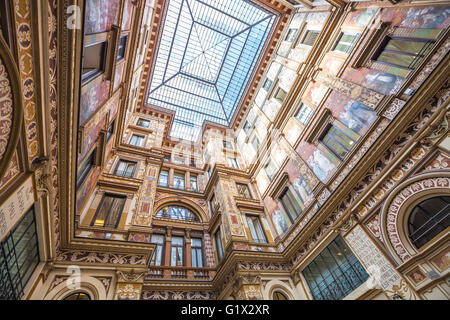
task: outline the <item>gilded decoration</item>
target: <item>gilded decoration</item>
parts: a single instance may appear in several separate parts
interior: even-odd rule
[[[14,155],[17,155],[15,151],[18,141],[22,123],[23,112],[20,82],[16,64],[8,46],[1,35],[0,38],[0,180],[4,177]]]
[[[23,91],[23,108],[28,155],[29,165],[39,158],[39,147],[37,118],[36,111],[34,75],[35,71],[33,65],[33,53],[31,27],[31,18],[30,1],[14,0],[14,16],[16,31],[18,38],[17,44],[18,54],[20,58],[18,70],[19,68],[21,86]]]

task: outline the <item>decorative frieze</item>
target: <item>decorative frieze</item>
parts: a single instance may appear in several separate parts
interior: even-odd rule
[[[373,280],[375,280],[383,289],[386,294],[392,299],[415,300],[419,299],[418,295],[410,288],[406,282],[387,259],[374,244],[360,226],[356,226],[345,238],[347,242],[364,266],[367,271],[372,277],[372,283],[368,285],[374,286]]]

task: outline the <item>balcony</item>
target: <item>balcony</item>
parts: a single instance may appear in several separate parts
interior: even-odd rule
[[[145,277],[145,281],[156,280],[176,280],[199,281],[210,281],[214,276],[214,272],[209,268],[176,267],[155,266],[149,266],[149,269]]]

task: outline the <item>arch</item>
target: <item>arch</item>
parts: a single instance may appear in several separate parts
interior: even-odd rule
[[[153,215],[156,215],[157,212],[164,207],[171,205],[185,207],[190,210],[200,218],[200,222],[204,223],[209,221],[208,220],[207,216],[202,208],[196,203],[190,199],[184,198],[180,198],[177,196],[168,196],[170,197],[165,197],[155,202],[155,209]]]
[[[72,289],[67,286],[66,281],[64,281],[51,290],[45,297],[44,300],[62,300],[68,296],[79,292],[83,292],[89,295],[92,300],[107,300],[107,293],[103,283],[99,280],[93,277],[85,275],[82,275],[79,284],[79,288],[75,289]]]
[[[2,179],[7,170],[19,140],[23,118],[22,92],[22,88],[18,69],[10,50],[4,39],[0,35],[0,81],[2,84],[2,89],[0,93],[0,110],[2,111],[0,115],[0,125],[2,128],[2,132],[0,136],[0,179]]]
[[[275,292],[279,292],[284,295],[287,299],[291,300],[295,300],[295,298],[293,294],[289,288],[287,287],[286,283],[283,282],[279,280],[270,280],[266,285],[263,292],[265,299],[269,300],[273,300],[273,296]]]
[[[408,223],[408,235],[410,240],[418,250],[448,228],[450,220],[450,196],[440,195],[438,196],[434,196],[428,197],[413,207],[409,211],[407,219]],[[445,216],[440,216],[441,214],[445,214]]]
[[[446,172],[437,173],[433,172],[419,175],[407,180],[396,187],[386,200],[382,208],[381,215],[381,231],[385,240],[386,246],[394,258],[401,264],[409,260],[419,252],[410,241],[407,225],[409,214],[413,207],[422,201],[433,196],[446,195],[450,195],[450,173]]]
[[[86,292],[85,291],[79,290],[80,291],[72,292],[61,299],[63,300],[91,300],[91,299],[90,295]]]

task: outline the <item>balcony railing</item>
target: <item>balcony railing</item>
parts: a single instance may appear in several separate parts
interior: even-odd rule
[[[145,277],[145,280],[155,280],[159,279],[170,280],[184,280],[203,281],[207,281],[212,280],[213,276],[214,276],[209,268],[202,268],[180,267],[154,266],[149,266],[149,269]]]

